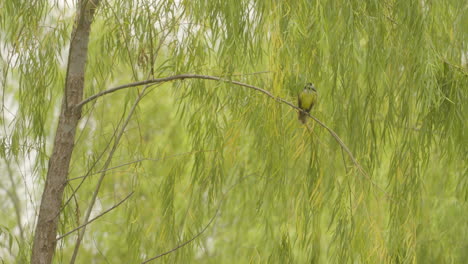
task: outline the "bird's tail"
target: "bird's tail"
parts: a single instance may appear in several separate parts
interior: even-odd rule
[[[298,119],[300,120],[302,124],[306,124],[307,120],[307,116],[304,112],[300,111],[299,111],[298,115]]]

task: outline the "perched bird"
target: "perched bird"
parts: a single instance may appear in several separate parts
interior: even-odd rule
[[[311,83],[307,83],[303,90],[298,96],[298,107],[305,111],[305,112],[309,113],[312,108],[313,107],[317,100],[317,92],[313,84]],[[300,111],[299,114],[299,120],[304,124],[305,124],[307,120],[307,116],[304,112]]]

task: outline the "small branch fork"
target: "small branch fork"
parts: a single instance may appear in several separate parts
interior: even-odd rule
[[[149,85],[161,83],[178,80],[191,79],[201,79],[218,81],[235,84],[236,85],[252,89],[264,94],[278,102],[288,105],[296,110],[304,113],[313,120],[328,131],[331,136],[336,140],[343,150],[347,153],[358,170],[371,184],[385,194],[385,196],[391,200],[393,200],[389,194],[386,191],[376,184],[362,167],[354,156],[338,135],[330,128],[317,118],[304,111],[295,105],[279,97],[275,96],[267,90],[248,84],[219,77],[206,75],[192,74],[180,74],[161,78],[151,79],[127,84],[108,89],[87,98],[76,105],[77,108],[81,108],[84,105],[100,97],[123,89],[141,86],[144,85]]]

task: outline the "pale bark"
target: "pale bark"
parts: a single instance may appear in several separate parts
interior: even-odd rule
[[[44,264],[52,263],[56,244],[57,229],[63,197],[63,192],[67,182],[70,161],[74,147],[74,143],[76,128],[81,115],[81,107],[74,107],[82,100],[83,94],[85,69],[88,50],[88,46],[90,29],[94,14],[100,0],[80,0],[78,5],[74,28],[70,43],[66,81],[64,93],[64,99],[62,103],[61,112],[55,137],[53,151],[49,161],[47,175],[36,227],[33,248],[31,258],[31,263]]]

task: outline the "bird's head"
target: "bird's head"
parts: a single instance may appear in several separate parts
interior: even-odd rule
[[[314,87],[313,83],[307,83],[305,87],[304,86],[304,90],[309,90],[309,91],[311,90],[315,92],[317,92],[315,86]]]

